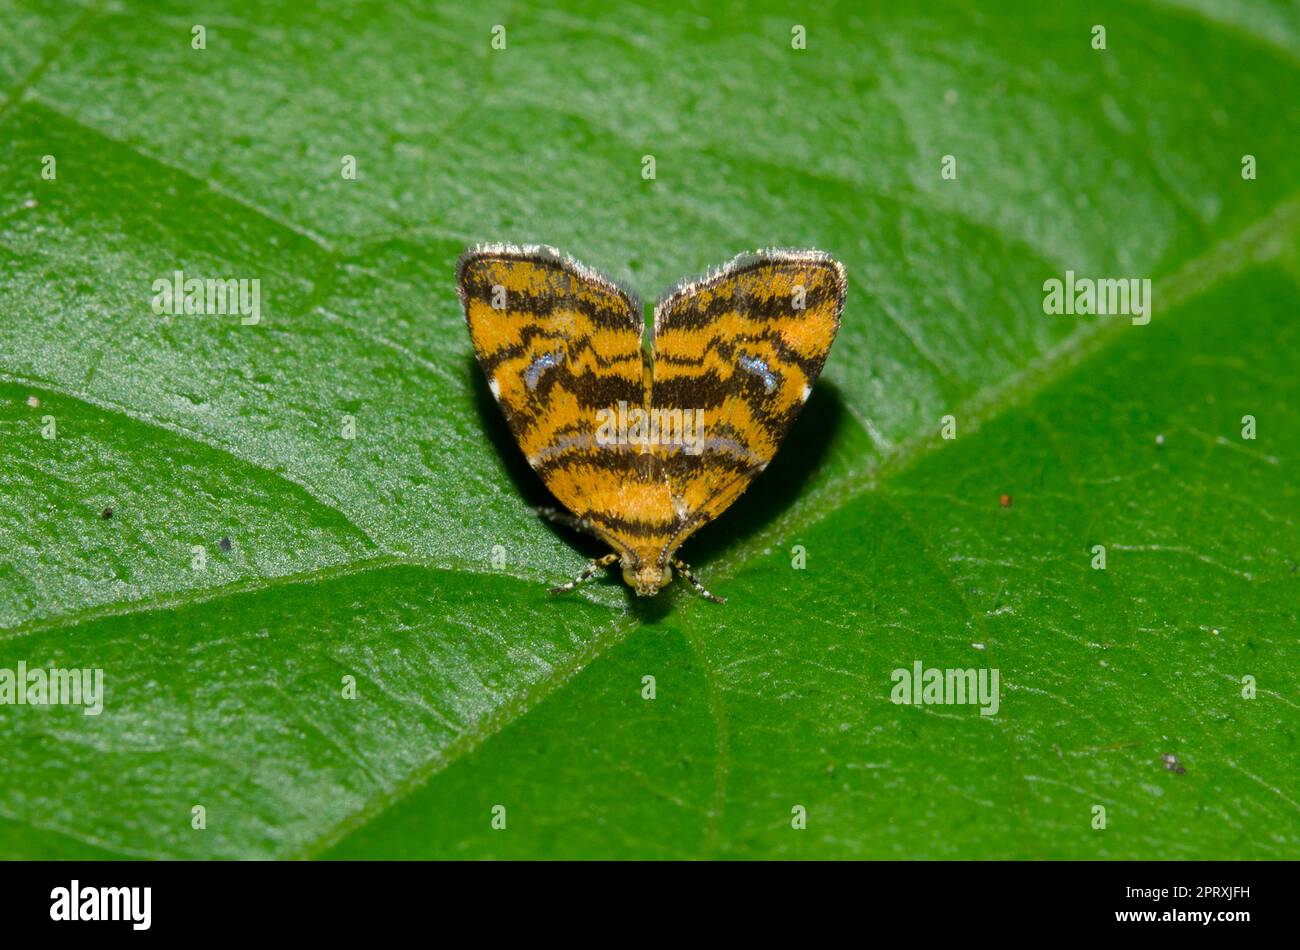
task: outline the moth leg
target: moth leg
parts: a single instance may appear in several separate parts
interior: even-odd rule
[[[693,573],[688,565],[680,559],[674,559],[671,563],[678,573],[691,584],[700,595],[716,603],[725,604],[727,599],[716,595],[706,589]]]
[[[591,579],[599,570],[610,566],[618,560],[618,555],[614,552],[600,558],[591,560],[574,579],[560,586],[549,589],[549,593],[554,594],[564,593]]]
[[[589,523],[585,519],[579,518],[567,511],[547,506],[537,506],[533,509],[537,515],[550,522],[563,525],[573,530],[589,534],[594,534]]]

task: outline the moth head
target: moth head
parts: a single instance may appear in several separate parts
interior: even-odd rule
[[[672,569],[667,565],[659,565],[651,561],[642,561],[630,562],[624,559],[622,569],[624,581],[635,590],[638,596],[653,596],[672,580]]]

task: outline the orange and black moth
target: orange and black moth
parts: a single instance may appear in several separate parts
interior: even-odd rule
[[[652,336],[646,348],[643,309],[636,294],[551,247],[486,244],[467,249],[457,264],[457,287],[478,361],[526,459],[566,510],[542,509],[540,513],[601,538],[613,551],[552,592],[564,592],[618,562],[625,581],[640,595],[654,595],[678,572],[705,596],[716,601],[675,554],[689,535],[721,514],[766,467],[811,392],[838,331],[847,286],[843,265],[819,251],[773,249],[739,256],[716,271],[668,290],[655,304]]]

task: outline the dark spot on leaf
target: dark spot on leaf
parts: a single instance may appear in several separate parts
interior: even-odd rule
[[[105,507],[100,514],[103,519],[111,519],[113,515],[113,509],[110,507]]]
[[[228,536],[223,536],[219,542],[219,547],[224,551],[230,551],[232,547],[232,542]]]

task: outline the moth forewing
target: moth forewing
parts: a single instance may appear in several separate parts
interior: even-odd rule
[[[819,251],[773,249],[739,256],[724,267],[700,279],[681,284],[660,299],[655,308],[652,397],[655,408],[697,413],[703,423],[698,452],[664,451],[664,466],[682,522],[673,540],[674,545],[725,510],[768,464],[811,392],[837,333],[847,288],[843,266]]]

